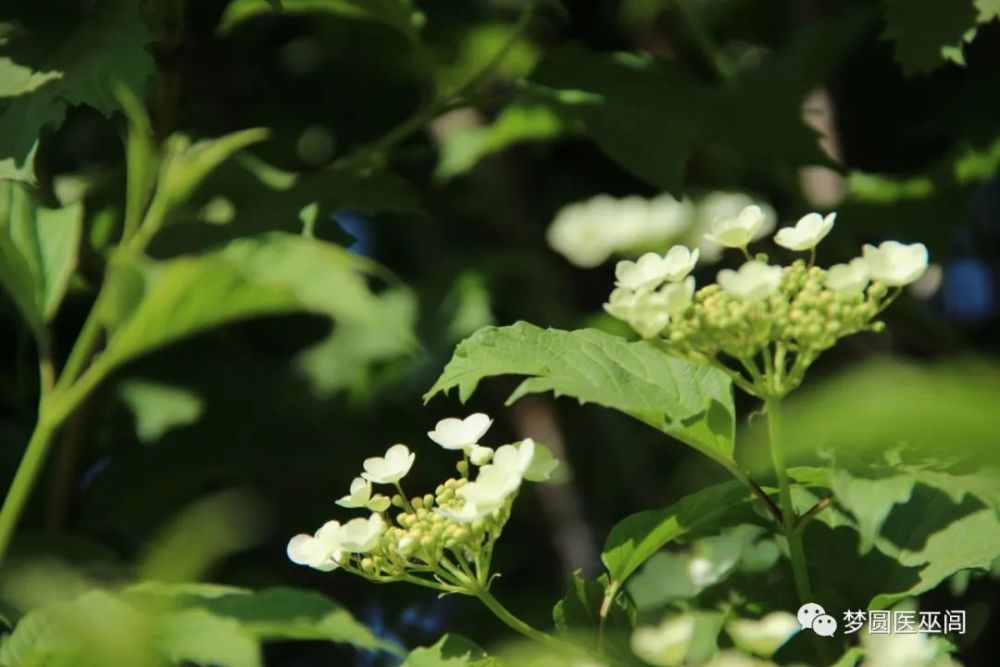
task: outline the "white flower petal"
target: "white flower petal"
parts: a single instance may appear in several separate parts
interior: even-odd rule
[[[756,260],[751,260],[746,262],[736,271],[724,269],[718,273],[717,281],[722,290],[737,297],[753,301],[760,300],[777,291],[782,279],[783,271],[780,266],[771,266]]]
[[[352,481],[349,494],[336,501],[336,504],[346,508],[358,508],[365,507],[370,500],[372,488],[370,482],[364,478],[358,477]]]
[[[404,444],[396,444],[389,448],[384,457],[374,457],[367,459],[363,462],[364,471],[361,477],[372,482],[382,484],[392,484],[397,482],[409,472],[415,459],[415,453],[411,453]]]
[[[433,431],[428,432],[428,437],[443,448],[455,450],[468,449],[477,444],[479,440],[488,430],[492,423],[492,419],[484,413],[475,413],[463,419],[449,418],[439,421]]]
[[[837,213],[831,213],[824,217],[818,213],[810,213],[801,218],[794,227],[781,228],[775,235],[775,243],[794,251],[803,251],[813,248],[832,230]]]
[[[917,243],[908,245],[893,241],[885,241],[877,247],[866,244],[863,248],[863,256],[872,279],[877,280],[889,286],[902,286],[910,284],[916,281],[926,272],[928,264],[928,252],[925,244]]]
[[[754,239],[764,223],[766,216],[761,207],[753,204],[745,207],[736,217],[723,217],[713,220],[710,226],[710,232],[704,236],[708,239],[724,247],[744,248]]]
[[[862,257],[852,259],[848,264],[837,264],[830,267],[827,271],[825,286],[834,292],[845,295],[860,293],[869,283],[868,263]]]

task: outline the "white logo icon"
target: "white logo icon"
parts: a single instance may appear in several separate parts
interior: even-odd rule
[[[815,603],[806,603],[800,607],[797,613],[797,618],[799,623],[803,629],[812,629],[817,635],[830,637],[834,635],[838,626],[836,619],[826,613],[823,607]]]

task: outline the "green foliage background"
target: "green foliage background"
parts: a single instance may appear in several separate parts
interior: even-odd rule
[[[550,625],[552,601],[564,597],[555,620],[564,630],[588,626],[599,575],[607,570],[616,589],[667,542],[711,536],[753,516],[745,490],[724,474],[737,457],[754,473],[763,438],[750,401],[732,400],[722,374],[670,361],[633,341],[598,313],[613,281],[610,263],[592,271],[574,268],[545,244],[545,229],[561,206],[599,193],[692,196],[723,189],[756,192],[789,221],[812,209],[800,183],[802,167],[826,166],[844,178],[837,230],[821,251],[824,265],[851,258],[862,243],[891,238],[925,242],[944,271],[944,290],[928,300],[907,296],[887,314],[887,333],[859,335],[825,356],[787,414],[802,511],[831,489],[839,509],[821,515],[807,540],[826,594],[858,608],[924,593],[928,609],[958,604],[975,620],[958,653],[968,665],[982,664],[995,652],[992,567],[1000,551],[996,465],[997,266],[1000,243],[1000,3],[988,0],[899,0],[808,3],[774,0],[639,0],[529,3],[525,0],[48,0],[4,5],[0,19],[0,309],[0,477],[11,480],[33,431],[45,378],[35,366],[39,349],[68,374],[55,383],[53,414],[65,417],[36,480],[0,577],[3,618],[29,626],[0,649],[0,665],[29,664],[47,632],[76,637],[82,619],[105,618],[66,664],[156,664],[155,660],[240,665],[352,664],[359,648],[433,646],[447,627],[487,647],[508,636],[471,602],[294,568],[283,554],[287,538],[328,520],[363,460],[397,441],[414,447],[429,486],[448,459],[422,436],[437,419],[475,408],[490,412],[508,442],[544,415],[566,442],[578,548],[567,550],[548,490],[523,496],[497,553],[503,598],[535,625]],[[950,267],[973,260],[985,273],[990,308],[978,319],[963,318],[949,298]],[[839,153],[832,160],[803,119],[803,101],[818,88],[828,95]],[[795,599],[767,592],[789,588],[746,575],[736,586],[750,601],[793,611]],[[480,655],[454,636],[406,659],[411,665],[438,664],[441,655]],[[92,329],[97,357],[73,359],[72,343]],[[814,455],[821,445],[835,452],[836,467]],[[707,510],[725,506],[736,513],[721,519]]]

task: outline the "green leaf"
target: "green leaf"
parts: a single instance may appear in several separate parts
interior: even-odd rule
[[[448,133],[440,144],[440,157],[435,174],[439,179],[448,180],[469,171],[485,158],[502,151],[514,144],[527,141],[538,141],[555,138],[569,131],[568,123],[551,107],[541,105],[517,104],[504,110],[491,125],[481,126],[460,127]]]
[[[397,30],[412,39],[416,39],[421,16],[415,9],[410,0],[282,0],[280,14],[322,14],[327,13],[357,19],[381,22]],[[218,26],[219,32],[225,34],[246,21],[260,16],[275,13],[275,10],[259,0],[235,0],[227,6]]]
[[[886,585],[888,591],[872,598],[869,608],[885,608],[902,599],[918,595],[934,588],[947,578],[960,571],[971,569],[990,570],[1000,553],[1000,519],[992,508],[975,509],[971,502],[956,506],[946,494],[939,493],[931,502],[913,503],[902,511],[895,511],[886,525],[887,538],[877,541],[879,550],[894,558],[904,567],[919,568],[916,581],[902,589]]]
[[[905,443],[908,460],[913,461],[918,456],[953,459],[966,458],[981,462],[1000,463],[1000,450],[996,447],[994,434],[1000,431],[1000,413],[995,409],[996,397],[1000,391],[1000,369],[986,359],[954,363],[918,366],[896,362],[869,363],[811,388],[798,391],[783,404],[783,430],[789,461],[815,455],[816,451],[827,450],[843,455],[881,452]],[[747,452],[766,452],[767,426],[758,421],[750,425],[739,437]],[[753,471],[770,470],[770,461],[760,456],[747,459]]]
[[[108,346],[99,361],[106,371],[157,348],[208,329],[247,318],[294,312],[310,312],[325,315],[355,326],[366,324],[377,326],[381,321],[373,296],[366,283],[366,275],[376,271],[375,265],[334,245],[305,237],[276,233],[234,241],[215,252],[200,256],[181,257],[161,262],[146,260],[117,260],[113,266],[98,309],[109,334]]]
[[[916,481],[913,476],[904,474],[883,476],[876,479],[870,479],[856,476],[843,469],[834,469],[830,475],[832,490],[837,503],[852,513],[857,522],[857,528],[860,535],[859,549],[862,554],[871,549],[885,521],[896,504],[906,503],[910,498]]]
[[[929,72],[942,64],[949,48],[960,47],[964,35],[976,22],[976,11],[971,0],[886,0],[886,29],[883,36],[894,42],[896,59],[902,66],[905,74],[910,75]]]
[[[557,630],[568,639],[586,643],[591,651],[598,652],[597,637],[600,631],[603,637],[602,648],[615,664],[628,664],[637,662],[630,649],[630,641],[635,622],[635,608],[627,597],[616,598],[605,603],[605,593],[609,584],[606,575],[595,581],[586,579],[577,571],[573,575],[565,597],[556,604],[553,610],[553,617]]]
[[[522,322],[506,327],[485,327],[458,345],[453,357],[424,399],[457,387],[460,400],[466,401],[483,378],[502,375],[529,375],[509,397],[508,404],[527,394],[551,391],[558,396],[566,396],[618,410],[680,440],[725,465],[731,465],[733,447],[732,434],[734,419],[730,380],[721,371],[705,366],[699,366],[663,353],[645,342],[633,342],[596,330],[565,331],[541,328]]]
[[[602,554],[602,560],[610,575],[612,585],[616,591],[644,563],[665,545],[694,531],[701,531],[739,523],[748,518],[747,513],[755,497],[738,481],[730,481],[708,487],[685,497],[675,504],[663,509],[640,512],[626,518],[614,526],[607,539]]]
[[[44,128],[60,125],[69,106],[87,105],[108,116],[119,108],[113,88],[122,84],[142,100],[147,78],[153,70],[153,60],[145,48],[152,38],[140,18],[138,3],[131,0],[98,0],[76,6],[75,12],[64,13],[45,23],[45,32],[18,34],[0,43],[0,58],[6,58],[5,72],[16,74],[16,80],[3,85],[8,94],[22,92],[7,103],[0,112],[0,178],[34,182],[33,162],[39,136]]]
[[[62,300],[76,265],[81,235],[83,208],[79,203],[59,209],[48,209],[36,206],[28,195],[18,184],[0,184],[0,281],[16,303],[36,335],[40,333],[45,324],[53,318]]]
[[[120,385],[119,394],[123,402],[127,404],[134,414],[137,436],[142,443],[150,443],[156,441],[165,433],[174,428],[194,423],[200,418],[203,410],[203,401],[195,394],[183,388],[145,380],[129,380]]]
[[[157,643],[165,656],[173,664],[193,663],[199,665],[226,667],[260,667],[262,663],[258,642],[234,620],[220,617],[201,609],[189,609],[170,615],[161,622],[157,630]]]
[[[716,85],[699,80],[681,67],[632,54],[591,52],[579,46],[567,46],[550,53],[531,77],[532,84],[521,93],[523,98],[555,107],[560,115],[580,123],[584,130],[607,156],[647,182],[675,193],[682,192],[688,162],[695,150],[709,145],[720,146],[734,159],[743,159],[751,166],[765,163],[824,164],[828,161],[820,151],[815,132],[804,125],[801,116],[801,94],[786,87],[751,84]]]
[[[465,638],[455,634],[447,634],[431,647],[414,649],[404,660],[400,667],[492,667],[497,664],[495,660],[491,658],[477,645]]]

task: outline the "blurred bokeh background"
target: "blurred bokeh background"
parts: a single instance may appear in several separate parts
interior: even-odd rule
[[[329,520],[364,459],[402,441],[418,453],[411,484],[431,488],[452,463],[425,435],[439,418],[483,410],[496,418],[491,445],[531,435],[553,446],[568,463],[572,481],[524,493],[497,551],[498,593],[529,620],[544,626],[572,571],[598,574],[600,544],[614,522],[632,511],[665,505],[725,474],[707,459],[620,415],[546,395],[502,405],[515,381],[490,381],[463,407],[454,396],[421,400],[459,341],[483,325],[525,321],[560,328],[601,327],[628,335],[600,311],[613,282],[614,260],[695,237],[712,203],[743,195],[771,207],[778,222],[791,222],[810,210],[838,211],[838,226],[819,254],[823,266],[851,259],[864,243],[890,238],[928,244],[933,268],[888,314],[885,332],[853,336],[821,359],[808,383],[888,355],[922,361],[997,353],[1000,241],[1000,24],[976,24],[973,3],[930,2],[913,21],[904,1],[612,0],[541,3],[519,29],[524,2],[420,0],[420,38],[363,11],[340,11],[336,2],[291,2],[279,13],[262,0],[163,0],[142,6],[155,68],[145,84],[156,133],[206,137],[248,127],[270,127],[272,138],[214,175],[189,207],[189,220],[166,230],[149,249],[154,257],[197,251],[251,231],[300,228],[299,209],[318,201],[313,231],[379,263],[392,272],[379,294],[398,335],[413,330],[417,344],[400,344],[400,337],[341,336],[319,317],[286,316],[232,325],[169,347],[123,368],[75,415],[63,431],[26,514],[5,574],[40,560],[60,562],[91,581],[127,580],[142,572],[182,577],[185,567],[214,582],[244,586],[292,585],[326,592],[378,632],[413,644],[433,642],[446,626],[487,644],[505,633],[474,602],[294,567],[284,555],[287,538]],[[121,120],[70,101],[63,124],[46,130],[37,158],[40,196],[54,202],[83,201],[94,219],[118,205],[122,191]],[[0,303],[0,478],[10,480],[34,421],[36,384],[32,345],[8,299]],[[57,338],[70,340],[80,326],[102,268],[103,229],[89,227],[82,271],[56,323]],[[366,149],[425,108],[434,90],[468,80],[506,45],[468,103],[424,119],[376,155]],[[55,39],[72,32],[88,2],[8,3],[2,12],[29,29],[41,27]],[[267,665],[374,664],[327,643],[269,646]],[[211,517],[180,545],[149,560],[177,520],[210,507]],[[372,157],[370,190],[345,196],[343,166]],[[268,168],[303,175],[287,190],[261,186]],[[996,640],[986,637],[971,647],[967,664],[987,664]],[[724,254],[695,272],[706,279],[740,259]],[[612,51],[656,60],[655,78]],[[644,215],[657,219],[652,233],[619,233]],[[978,602],[991,601],[996,587],[985,580],[973,592]],[[549,229],[558,218],[570,228],[560,237]],[[587,95],[605,100],[595,112]]]

